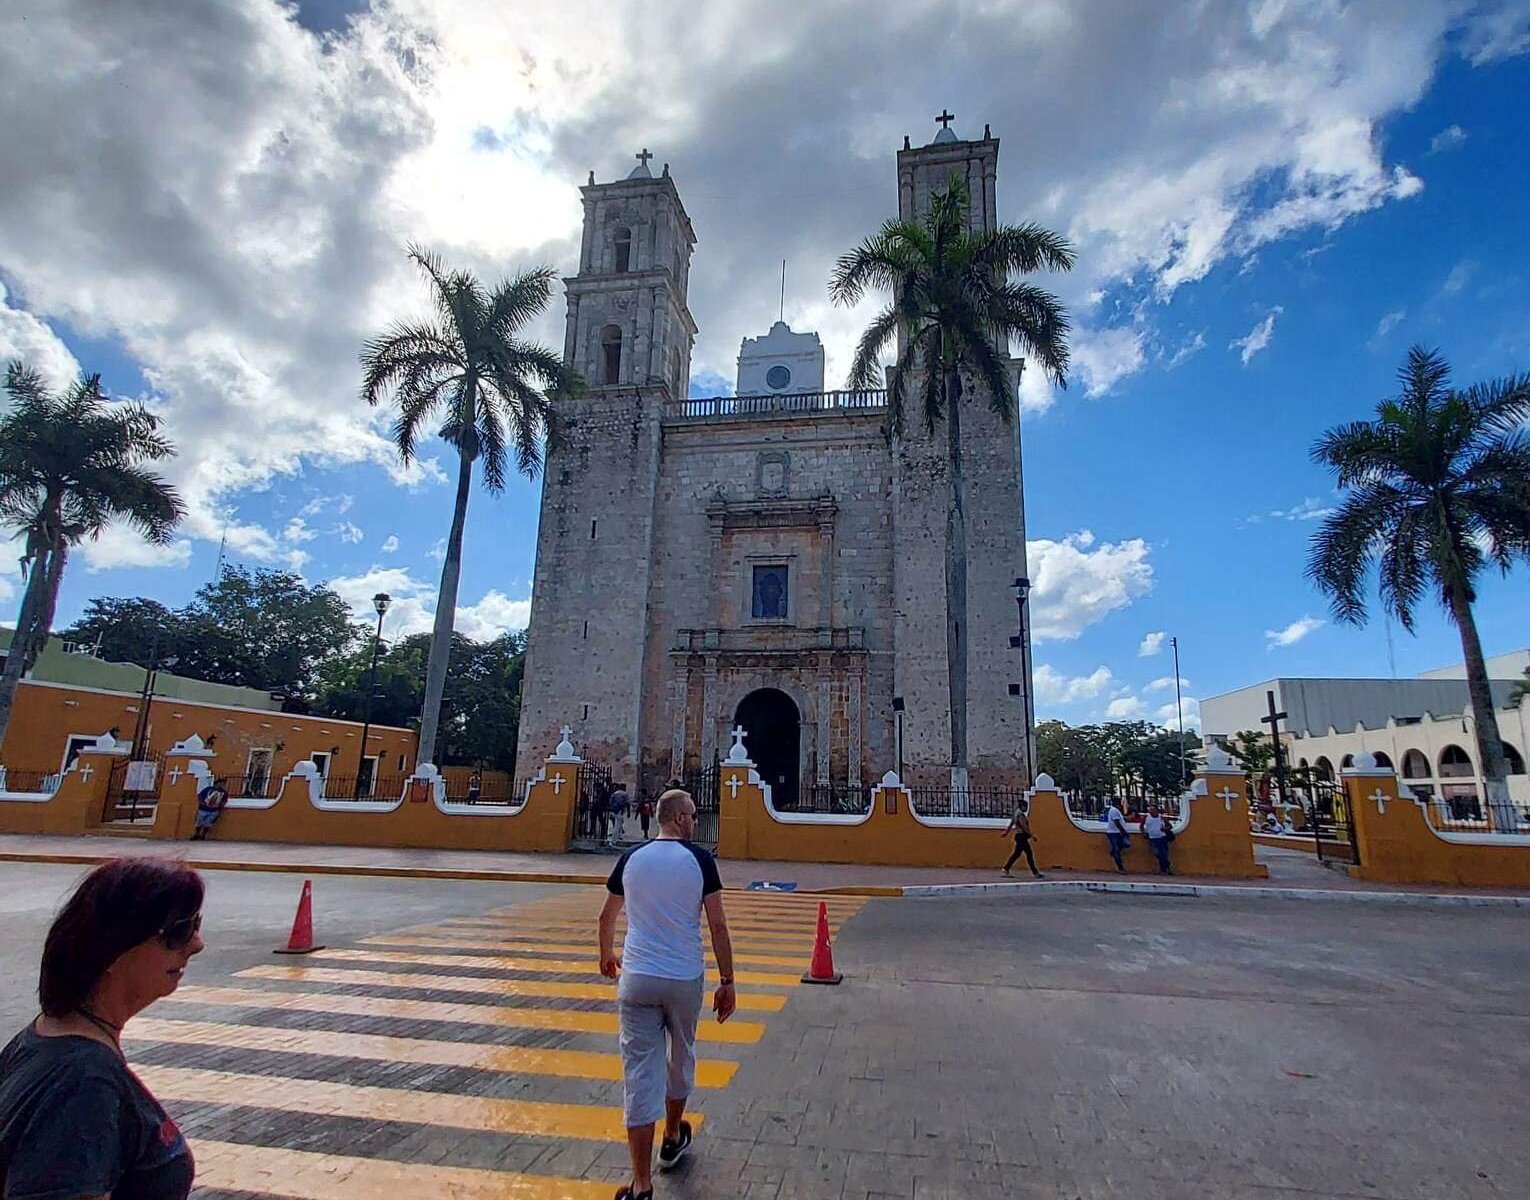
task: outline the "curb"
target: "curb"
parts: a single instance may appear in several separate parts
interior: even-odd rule
[[[1513,895],[1359,891],[1361,890],[1189,884],[1165,884],[1103,880],[1069,880],[1061,881],[907,886],[900,890],[907,898],[934,898],[981,895],[1019,898],[1024,893],[1111,893],[1196,898],[1254,898],[1263,900],[1330,901],[1449,907],[1498,907],[1530,910],[1530,896]]]
[[[185,859],[188,865],[199,871],[218,871],[349,876],[508,883],[530,883],[605,886],[608,876],[604,873],[598,875],[485,869],[300,863]],[[0,851],[0,861],[59,865],[92,866],[120,856],[109,853],[55,853]],[[851,885],[819,888],[798,888],[794,895],[837,895],[894,898],[902,896],[907,889],[894,886]],[[730,885],[724,890],[747,893],[749,889]]]

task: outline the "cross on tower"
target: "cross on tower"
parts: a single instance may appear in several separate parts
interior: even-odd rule
[[[639,161],[642,167],[646,169],[650,160],[654,157],[645,147],[642,151],[635,156]]]
[[[949,110],[943,107],[942,113],[934,119],[941,124],[943,129],[949,127],[949,125],[954,119],[955,114],[950,113]]]
[[[169,772],[168,781],[172,784],[176,783],[182,776],[185,773],[179,765],[178,765]]]
[[[1241,798],[1240,793],[1228,787],[1224,787],[1222,790],[1215,794],[1217,798],[1223,799],[1225,808],[1229,813],[1232,809],[1233,800]]]
[[[1378,786],[1369,798],[1373,800],[1376,804],[1380,815],[1384,815],[1386,810],[1386,803],[1387,797],[1384,791]]]
[[[732,775],[728,780],[726,785],[730,790],[730,794],[732,799],[736,800],[739,789],[742,785],[740,780],[737,775]]]
[[[550,782],[556,796],[560,795],[562,786],[566,783],[562,774],[554,774],[553,778]]]
[[[1287,796],[1283,750],[1280,738],[1279,722],[1289,716],[1285,711],[1276,711],[1275,694],[1273,690],[1267,690],[1268,715],[1260,719],[1260,723],[1269,724],[1273,748],[1278,797],[1282,806],[1287,805]]]
[[[88,782],[94,771],[94,766],[88,763],[81,768],[79,773],[81,779]]]

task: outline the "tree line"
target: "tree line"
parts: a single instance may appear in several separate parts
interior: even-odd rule
[[[1061,793],[1084,799],[1115,798],[1139,802],[1177,797],[1188,785],[1188,777],[1200,762],[1200,742],[1194,733],[1180,734],[1141,720],[1072,726],[1060,720],[1039,721],[1035,732],[1038,770],[1050,775]]]
[[[263,690],[281,696],[284,710],[360,721],[365,718],[374,630],[355,622],[342,598],[325,584],[309,584],[293,573],[229,566],[183,607],[173,609],[150,598],[97,597],[88,602],[81,617],[59,634],[66,640],[92,647],[102,659],[164,669],[193,679]],[[442,700],[439,743],[442,761],[513,770],[524,659],[524,637],[514,631],[484,642],[454,634]],[[372,722],[409,728],[417,723],[424,693],[431,635],[419,632],[385,644],[378,657],[370,717]]]

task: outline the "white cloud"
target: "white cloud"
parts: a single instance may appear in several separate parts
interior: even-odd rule
[[[591,166],[603,181],[627,173],[631,148],[655,136],[701,235],[689,299],[703,329],[694,367],[731,376],[739,340],[768,326],[776,295],[760,248],[792,260],[789,319],[823,334],[836,383],[867,312],[830,309],[822,288],[834,259],[892,210],[891,159],[905,131],[921,144],[934,133],[919,95],[945,94],[969,137],[986,121],[1006,143],[999,189],[1002,217],[1039,220],[1068,233],[1080,249],[1078,270],[1048,282],[1078,314],[1091,294],[1126,283],[1160,299],[1298,229],[1326,229],[1418,190],[1419,180],[1385,158],[1384,121],[1416,104],[1458,31],[1476,62],[1516,51],[1525,23],[1505,8],[1462,22],[1459,0],[1263,5],[1251,20],[1243,5],[1212,0],[1169,13],[1123,0],[1086,6],[867,0],[796,9],[786,22],[747,2],[655,2],[416,0],[360,5],[322,39],[298,24],[305,6],[255,0],[180,6],[158,3],[0,6],[0,161],[23,164],[0,191],[0,263],[34,315],[116,343],[141,366],[182,452],[170,470],[191,508],[187,536],[217,540],[221,506],[314,465],[377,463],[401,486],[429,486],[449,475],[434,457],[402,469],[387,438],[387,416],[358,406],[356,352],[365,336],[425,303],[400,248],[415,237],[489,278],[535,261],[569,272],[578,252],[580,184]],[[1099,394],[1147,363],[1136,340],[1153,332],[1145,325],[1078,336],[1083,390]],[[1028,370],[1020,401],[1029,413],[1053,401],[1040,373]],[[561,299],[531,333],[561,346]],[[857,103],[825,106],[822,80]],[[504,220],[504,195],[517,196],[517,220]]]
[[[1199,330],[1176,349],[1165,364],[1165,369],[1170,370],[1177,368],[1204,348],[1206,344],[1206,330]]]
[[[1433,136],[1430,143],[1430,154],[1436,154],[1448,151],[1458,147],[1468,140],[1468,135],[1460,125],[1452,123]]]
[[[1085,395],[1094,398],[1109,392],[1119,381],[1139,371],[1145,362],[1144,333],[1128,326],[1094,330],[1079,330],[1073,340],[1072,351],[1074,364],[1083,382]]]
[[[1166,631],[1153,631],[1146,634],[1139,645],[1138,653],[1140,657],[1152,657],[1162,652],[1167,638]]]
[[[1464,51],[1474,65],[1480,65],[1530,50],[1530,9],[1521,2],[1508,1],[1485,5],[1475,14],[1466,31]]]
[[[1281,630],[1266,630],[1265,635],[1269,648],[1289,646],[1295,644],[1326,624],[1325,620],[1306,615],[1292,622]]]
[[[1288,509],[1278,509],[1269,511],[1268,516],[1275,519],[1282,519],[1290,521],[1303,521],[1323,519],[1334,511],[1332,505],[1322,499],[1309,497]]]
[[[399,548],[400,542],[397,536],[390,534],[383,542],[380,547],[380,553],[395,553]]]
[[[333,531],[345,543],[354,545],[363,541],[365,537],[364,531],[350,521],[343,521]]]
[[[123,567],[146,568],[185,568],[191,560],[192,548],[190,541],[179,538],[165,545],[158,545],[147,541],[136,531],[125,525],[115,523],[105,529],[99,538],[82,542],[77,550],[89,574]]]
[[[1047,664],[1039,664],[1034,671],[1032,680],[1037,703],[1052,705],[1068,705],[1095,698],[1104,693],[1115,682],[1109,668],[1100,666],[1087,676],[1066,676]]]
[[[1478,264],[1472,260],[1463,260],[1455,265],[1447,276],[1440,289],[1439,296],[1444,297],[1459,295],[1464,290],[1478,271]]]
[[[437,589],[434,583],[417,578],[404,568],[373,567],[363,574],[331,578],[327,583],[346,603],[358,621],[371,622],[377,618],[371,600],[378,592],[387,592],[392,600],[385,621],[385,635],[391,639],[430,631],[433,626]],[[510,631],[524,629],[529,618],[530,598],[514,599],[492,588],[473,605],[458,604],[454,627],[460,633],[476,640],[488,640]]]
[[[1283,306],[1273,306],[1266,315],[1246,336],[1232,340],[1229,344],[1229,349],[1240,349],[1240,361],[1246,366],[1254,356],[1266,349],[1272,341],[1276,319],[1283,311]]]
[[[1187,731],[1200,729],[1200,720],[1199,699],[1185,695],[1182,699],[1182,709],[1184,725]],[[1153,712],[1152,719],[1161,726],[1173,730],[1178,729],[1179,713],[1173,701],[1162,705]]]
[[[1148,561],[1149,545],[1139,537],[1096,546],[1093,532],[1082,530],[1059,539],[1027,541],[1027,554],[1034,582],[1030,600],[1033,641],[1071,640],[1118,609],[1124,608],[1152,589],[1154,570]]]
[[[1146,705],[1137,697],[1128,695],[1112,699],[1106,709],[1106,719],[1114,721],[1125,721],[1142,719],[1147,713]]]
[[[19,358],[37,369],[52,388],[64,387],[80,376],[80,366],[69,349],[47,324],[25,310],[9,305],[6,286],[0,280],[0,369],[13,358]]]
[[[280,533],[281,540],[294,544],[312,541],[318,536],[317,532],[307,525],[306,521],[301,517],[292,517]]]
[[[1372,350],[1378,349],[1385,338],[1395,328],[1407,317],[1407,311],[1404,307],[1386,312],[1379,321],[1375,331],[1367,343]]]
[[[1150,692],[1173,689],[1176,681],[1174,676],[1166,676],[1153,679],[1143,690]],[[1189,680],[1181,676],[1178,681],[1182,689],[1190,686]]]

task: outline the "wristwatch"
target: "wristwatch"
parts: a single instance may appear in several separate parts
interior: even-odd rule
[[[719,976],[719,982],[720,986],[734,986],[734,978],[730,976],[723,977]]]

